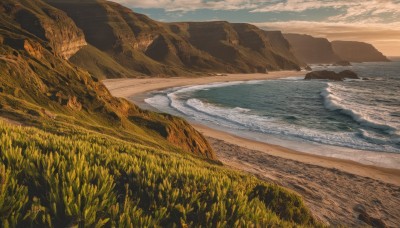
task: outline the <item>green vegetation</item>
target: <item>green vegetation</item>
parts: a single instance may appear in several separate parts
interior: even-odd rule
[[[116,57],[107,55],[91,46],[81,49],[85,39],[94,42],[91,37],[85,37],[66,14],[39,0],[5,0],[0,2],[0,93],[0,116],[20,122],[31,127],[10,126],[0,121],[0,227],[211,227],[268,227],[319,226],[298,196],[280,187],[263,182],[253,177],[224,168],[215,158],[214,152],[203,136],[182,119],[165,114],[160,114],[142,110],[125,100],[113,97],[96,77],[125,74],[125,64],[134,64],[147,74],[173,73],[178,67],[168,68],[139,51],[124,47],[140,40],[138,49],[146,49],[148,31],[156,31],[164,27],[113,3],[101,1],[100,10],[89,7],[80,9],[101,12],[104,7],[121,15],[125,15],[121,23],[108,23],[108,14],[104,14],[103,23],[122,33],[114,33],[121,39],[120,46],[114,46],[116,38],[111,30],[103,33],[94,32],[100,43],[118,50]],[[183,59],[197,61],[193,56],[204,55],[182,42],[172,42],[173,35],[158,38],[154,50],[167,46],[165,61],[175,60],[171,54],[175,50],[182,50]],[[133,36],[136,24],[140,28],[148,26],[141,36]],[[80,64],[81,68],[66,59],[77,50],[82,50],[72,59]],[[97,28],[102,26],[89,22],[87,26]],[[132,36],[123,37],[126,27]],[[81,15],[85,16],[98,14],[84,11]],[[107,71],[115,65],[115,72]],[[98,1],[89,1],[96,7]],[[91,61],[87,60],[91,55],[96,57]],[[186,55],[184,50],[195,54]],[[120,17],[111,17],[118,22]],[[97,15],[94,22],[99,23]]]
[[[42,227],[87,226],[149,227],[162,226],[180,227],[191,226],[223,227],[272,226],[280,227],[303,226],[318,226],[298,196],[278,186],[267,184],[256,179],[198,159],[189,154],[169,152],[154,149],[78,128],[72,129],[65,128],[55,133],[50,133],[31,127],[10,126],[0,121],[0,220],[4,227],[21,227],[38,226]]]

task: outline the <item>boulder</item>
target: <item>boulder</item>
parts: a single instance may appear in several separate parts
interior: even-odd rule
[[[324,79],[338,81],[342,81],[347,78],[350,79],[359,79],[358,75],[354,72],[350,70],[345,70],[339,73],[337,73],[333,71],[321,70],[323,71],[314,71],[306,74],[305,79],[305,80],[320,79]]]

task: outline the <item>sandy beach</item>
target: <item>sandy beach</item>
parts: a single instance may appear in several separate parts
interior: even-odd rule
[[[400,170],[383,168],[365,165],[351,161],[303,153],[276,145],[272,145],[238,137],[229,133],[213,129],[203,125],[195,124],[195,128],[205,135],[215,150],[218,157],[225,165],[251,173],[262,179],[274,182],[289,188],[301,194],[315,215],[324,222],[334,225],[340,224],[353,225],[363,225],[358,218],[359,213],[365,213],[373,217],[384,221],[386,225],[393,226],[400,224]],[[223,76],[213,76],[193,78],[169,78],[119,79],[105,80],[103,82],[114,96],[126,98],[143,107],[143,99],[147,92],[174,87],[189,85],[207,84],[217,82],[276,79],[284,77],[303,76],[304,72],[283,71],[266,74],[239,74]]]

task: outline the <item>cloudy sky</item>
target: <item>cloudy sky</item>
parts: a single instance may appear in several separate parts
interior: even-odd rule
[[[248,22],[267,30],[280,30],[287,32],[303,33],[326,38],[330,40],[353,40],[369,42],[376,46],[380,51],[389,56],[400,56],[400,0],[284,0],[160,0],[112,0],[131,8],[136,12],[145,14],[154,19],[167,22],[174,21],[201,21],[224,20],[232,22]]]

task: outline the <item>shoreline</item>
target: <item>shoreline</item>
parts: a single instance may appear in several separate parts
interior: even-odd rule
[[[374,179],[380,181],[400,186],[400,170],[368,165],[349,160],[306,153],[298,151],[278,145],[270,144],[249,139],[238,136],[222,131],[217,130],[204,125],[190,123],[193,127],[204,135],[211,138],[223,141],[227,143],[232,144],[251,150],[259,151],[265,154],[299,162],[311,165],[316,165],[325,168],[332,169],[336,169],[353,174]]]
[[[255,150],[262,151],[267,154],[297,161],[304,163],[318,165],[327,168],[332,168],[337,169],[357,175],[371,178],[388,183],[394,184],[400,186],[400,169],[393,169],[359,163],[354,161],[302,152],[280,146],[257,141],[240,137],[230,133],[214,129],[207,126],[191,122],[191,125],[201,132],[206,136],[225,141],[243,147]],[[148,109],[157,110],[144,102],[146,94],[152,91],[157,91],[175,87],[183,86],[207,84],[222,82],[261,80],[277,79],[282,78],[304,76],[306,72],[290,71],[279,71],[266,74],[229,74],[225,76],[211,76],[191,78],[176,77],[170,78],[155,78],[133,79],[110,79],[102,81],[114,96],[124,98],[140,106]]]
[[[358,219],[361,213],[382,221],[389,226],[395,226],[400,223],[400,211],[394,208],[400,208],[400,169],[392,169],[358,163],[354,161],[302,152],[280,146],[244,138],[225,131],[214,129],[205,125],[188,121],[192,126],[204,135],[216,153],[218,159],[226,166],[239,171],[251,174],[262,180],[280,185],[296,192],[301,196],[316,218],[326,224],[335,226],[342,225],[361,227],[367,225]],[[302,76],[305,72],[287,72],[273,72],[269,74],[249,74],[194,78],[160,78],[138,79],[117,79],[102,81],[114,96],[123,97],[141,107],[154,111],[158,111],[157,109],[144,102],[150,91],[156,91],[174,87],[205,84],[219,82],[263,80]]]

